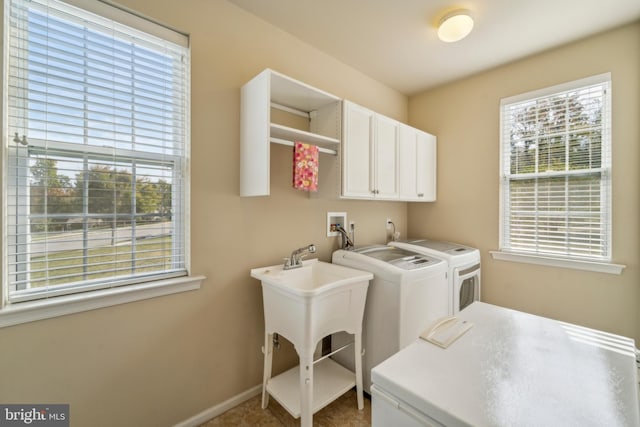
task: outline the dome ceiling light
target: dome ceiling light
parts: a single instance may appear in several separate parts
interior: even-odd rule
[[[470,15],[468,10],[456,10],[445,15],[440,21],[438,28],[438,37],[445,42],[455,42],[463,39],[472,31],[474,24],[473,20]]]

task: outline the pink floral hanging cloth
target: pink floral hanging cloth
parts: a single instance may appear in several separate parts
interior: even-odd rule
[[[313,145],[296,141],[294,145],[293,186],[294,188],[305,191],[311,191],[316,192],[318,185],[318,156],[319,154],[318,147]]]

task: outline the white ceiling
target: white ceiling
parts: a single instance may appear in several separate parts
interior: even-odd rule
[[[233,3],[379,81],[407,95],[479,72],[517,59],[640,19],[640,0],[228,0]],[[437,40],[436,25],[443,13],[458,8],[470,9],[475,22],[474,29],[468,37],[457,43],[445,43]]]

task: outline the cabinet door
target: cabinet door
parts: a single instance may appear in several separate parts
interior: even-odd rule
[[[375,115],[375,127],[374,142],[375,151],[374,160],[375,164],[374,173],[374,188],[376,198],[387,199],[396,199],[399,197],[398,174],[398,122],[392,119],[379,115]]]
[[[343,149],[343,197],[368,198],[373,198],[372,164],[373,120],[374,114],[373,112],[350,102],[345,101],[344,108],[343,139],[342,143]]]
[[[399,177],[400,199],[409,201],[417,199],[417,164],[418,164],[416,151],[417,145],[417,130],[407,125],[401,125],[399,131]]]
[[[417,161],[416,170],[416,184],[417,196],[420,201],[436,201],[436,136],[418,130],[416,142],[416,157]]]

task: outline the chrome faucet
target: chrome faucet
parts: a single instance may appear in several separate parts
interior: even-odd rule
[[[341,249],[344,249],[349,250],[354,248],[354,246],[355,246],[348,233],[343,227],[339,225],[335,227],[335,230],[339,232],[341,236]]]
[[[310,244],[310,245],[303,247],[297,249],[292,252],[289,258],[285,258],[285,261],[283,269],[286,270],[291,269],[298,268],[302,266],[302,258],[309,253],[316,253],[316,248],[314,244]]]

